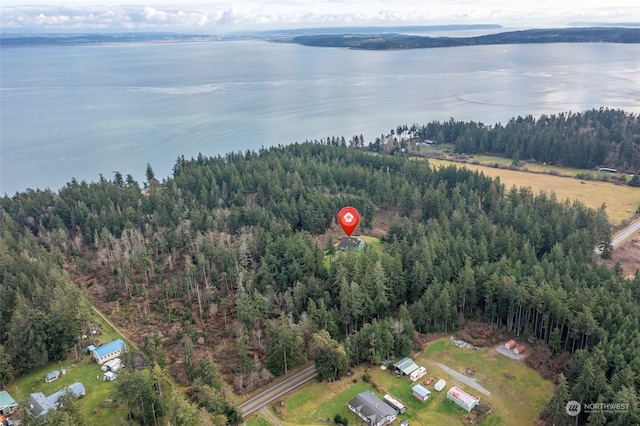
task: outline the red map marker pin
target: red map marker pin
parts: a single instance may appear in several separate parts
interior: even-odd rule
[[[360,216],[357,210],[354,207],[349,206],[342,208],[338,214],[338,220],[342,228],[349,237],[357,226],[359,222]]]

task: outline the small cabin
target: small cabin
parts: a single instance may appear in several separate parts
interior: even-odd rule
[[[504,348],[508,350],[512,350],[515,348],[516,344],[515,340],[510,340],[504,344]]]
[[[431,392],[427,389],[421,385],[420,386],[419,384],[412,387],[413,395],[418,399],[423,402],[428,400]]]
[[[55,370],[45,375],[44,381],[48,383],[52,382],[60,378],[61,377],[61,373],[59,371]]]

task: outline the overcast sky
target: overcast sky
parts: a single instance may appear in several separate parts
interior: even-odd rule
[[[214,0],[210,2],[189,4],[174,0],[105,0],[101,3],[48,0],[16,0],[4,0],[1,8],[0,25],[3,30],[76,31],[130,31],[134,30],[220,33],[238,30],[258,30],[328,26],[468,24],[476,23],[499,24],[508,27],[543,27],[562,26],[572,22],[623,23],[640,23],[640,5],[637,0],[405,0],[278,0],[234,1]]]

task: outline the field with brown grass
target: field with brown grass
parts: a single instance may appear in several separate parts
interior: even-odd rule
[[[489,166],[481,164],[464,163],[432,158],[428,158],[429,163],[434,167],[455,165],[479,171],[488,176],[499,179],[508,189],[514,186],[519,187],[530,187],[534,193],[546,192],[550,194],[554,193],[559,201],[563,201],[567,199],[580,201],[588,207],[596,209],[605,204],[609,221],[616,227],[631,218],[640,205],[640,188],[636,188],[626,185],[618,185],[608,182],[579,180],[575,176],[574,169],[569,170],[563,177],[554,174],[529,171],[514,170]]]

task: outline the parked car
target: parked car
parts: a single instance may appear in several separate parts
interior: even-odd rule
[[[409,420],[406,420],[402,422],[401,425],[402,426],[409,426],[410,422],[409,424]]]
[[[424,381],[424,385],[428,385],[427,386],[431,384],[434,380],[434,379],[435,378],[431,377],[429,378]]]

